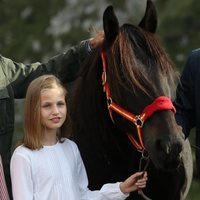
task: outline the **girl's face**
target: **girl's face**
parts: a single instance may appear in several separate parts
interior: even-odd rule
[[[47,132],[52,132],[52,131],[56,133],[57,129],[61,127],[64,122],[66,118],[67,110],[66,106],[65,97],[62,88],[61,88],[56,85],[51,89],[45,89],[41,91],[41,118],[42,124]]]

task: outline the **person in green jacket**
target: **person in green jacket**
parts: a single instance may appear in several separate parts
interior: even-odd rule
[[[103,36],[102,32],[98,32],[94,38],[85,41],[76,46],[72,47],[67,51],[60,54],[52,58],[46,63],[42,63],[38,62],[30,64],[17,63],[8,58],[4,57],[0,55],[0,154],[2,158],[5,175],[7,186],[10,196],[11,196],[10,167],[11,149],[12,141],[14,130],[14,99],[23,98],[25,97],[27,87],[32,80],[41,75],[46,74],[53,74],[57,76],[63,83],[67,83],[75,80],[78,71],[86,56],[91,49],[95,48],[103,42]]]

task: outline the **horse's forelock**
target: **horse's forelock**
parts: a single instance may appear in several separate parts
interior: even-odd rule
[[[112,75],[111,79],[113,78],[113,84],[120,84],[127,89],[136,92],[135,87],[150,97],[156,98],[154,97],[163,91],[162,95],[170,96],[171,88],[175,88],[174,74],[171,61],[165,52],[161,47],[158,41],[153,34],[145,31],[140,28],[132,26],[127,24],[122,26],[119,33],[108,54],[108,65],[110,65],[109,69]],[[117,86],[111,86],[116,90]],[[155,84],[155,80],[160,82]],[[158,92],[158,83],[160,87]]]

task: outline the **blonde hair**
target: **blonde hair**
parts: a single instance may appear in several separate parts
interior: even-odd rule
[[[61,83],[60,80],[53,75],[42,75],[31,82],[27,90],[25,101],[24,120],[24,129],[25,133],[22,142],[23,145],[33,150],[42,148],[41,140],[43,136],[43,133],[45,129],[41,122],[40,110],[41,102],[41,91],[44,89],[52,89],[55,84],[64,91],[63,92],[65,98],[66,103],[67,94],[67,91]],[[57,134],[58,140],[63,143],[62,138],[69,136],[66,131],[67,125],[67,121],[69,120],[65,120],[65,121]]]

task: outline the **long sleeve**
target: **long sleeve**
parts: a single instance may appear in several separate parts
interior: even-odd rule
[[[81,200],[122,200],[126,199],[129,195],[130,194],[125,194],[120,191],[119,185],[120,183],[118,182],[116,183],[114,183],[104,184],[100,190],[97,190],[93,191],[87,190],[87,191],[83,197],[82,196]]]
[[[112,183],[104,184],[100,190],[98,190],[92,191],[88,189],[88,180],[85,168],[80,154],[78,150],[78,148],[75,149],[76,153],[77,169],[78,185],[79,183],[80,196],[81,200],[122,200],[126,199],[129,195],[130,194],[126,194],[122,193],[119,187],[120,182],[114,183]]]
[[[177,110],[176,117],[177,123],[183,127],[183,132],[185,133],[186,137],[189,135],[191,129],[195,126],[196,121],[195,104],[196,106],[195,99],[195,87],[196,77],[199,73],[198,71],[199,69],[197,60],[198,58],[195,52],[193,52],[189,57],[187,61],[186,65],[182,73],[179,85],[178,84],[177,90],[175,104]]]
[[[18,63],[11,60],[11,59],[0,56],[0,60],[2,67],[4,73],[8,82],[7,84],[11,84],[13,88],[15,98],[24,98],[27,88],[30,82],[35,78],[43,74],[47,74],[47,73],[56,75],[60,78],[63,83],[67,83],[73,81],[77,76],[78,72],[82,65],[85,58],[88,53],[88,49],[87,48],[86,43],[81,43],[79,45],[72,47],[67,51],[56,56],[52,58],[46,63],[42,63],[38,62],[29,64]]]
[[[33,186],[31,168],[29,161],[22,155],[14,153],[11,159],[11,167],[10,165],[11,171],[12,188],[13,196],[13,200],[23,200],[21,199],[28,200],[33,200]]]

